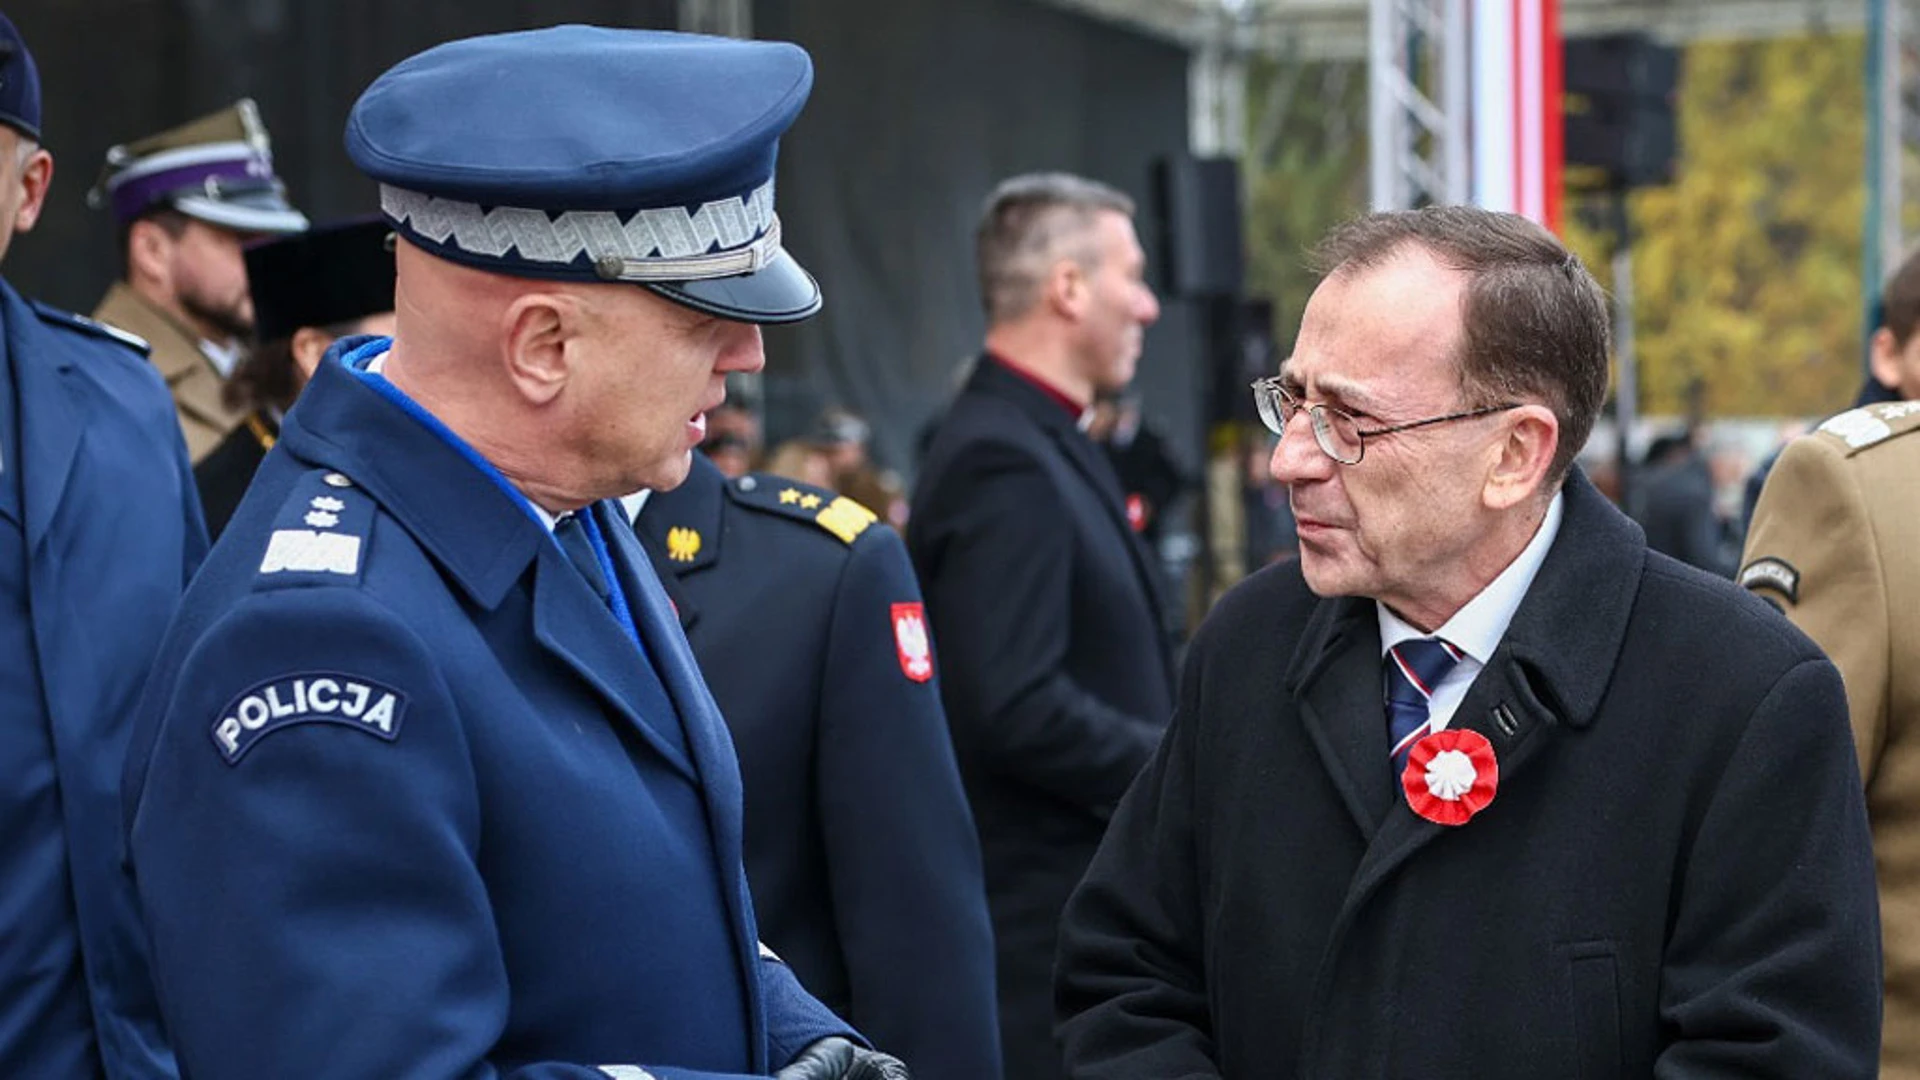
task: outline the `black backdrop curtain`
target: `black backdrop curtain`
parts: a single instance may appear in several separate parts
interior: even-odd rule
[[[1008,174],[1037,168],[1064,168],[1113,183],[1141,200],[1141,233],[1151,254],[1160,235],[1149,201],[1150,163],[1187,145],[1187,55],[1176,46],[1028,0],[758,0],[753,11],[756,37],[799,41],[814,57],[817,82],[813,100],[782,149],[778,199],[789,246],[822,281],[828,308],[808,325],[770,332],[766,402],[770,435],[795,434],[824,403],[842,403],[869,416],[882,462],[911,472],[915,437],[946,399],[955,365],[978,347],[982,326],[971,264],[973,218],[992,184]],[[57,159],[53,190],[38,229],[13,243],[3,272],[20,290],[64,307],[88,312],[119,269],[111,219],[83,202],[108,146],[161,130],[246,95],[257,99],[294,202],[317,221],[374,210],[375,188],[345,159],[340,136],[350,104],[375,75],[412,52],[455,37],[566,22],[671,28],[676,0],[17,0],[5,6],[40,64],[45,96],[45,140]],[[1141,380],[1149,411],[1181,445],[1193,447],[1197,429],[1199,321],[1187,307],[1164,299],[1164,319],[1148,336]]]

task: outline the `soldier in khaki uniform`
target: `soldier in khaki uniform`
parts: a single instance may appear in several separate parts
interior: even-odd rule
[[[1920,401],[1871,404],[1836,416],[1785,448],[1765,484],[1747,541],[1740,583],[1778,606],[1826,651],[1843,675],[1868,803],[1881,896],[1886,988],[1881,1076],[1887,1080],[1920,1080],[1920,562],[1913,557],[1920,548]]]
[[[308,220],[289,204],[272,166],[269,139],[252,100],[243,99],[232,106],[173,129],[109,149],[100,181],[89,198],[94,205],[110,207],[119,226],[124,275],[98,304],[93,317],[146,339],[152,345],[152,359],[169,385],[192,459],[198,463],[244,418],[245,410],[223,401],[223,386],[239,360],[254,323],[241,249],[247,241],[263,236],[304,231]]]

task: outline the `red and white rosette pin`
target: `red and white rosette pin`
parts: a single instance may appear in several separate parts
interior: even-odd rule
[[[1444,826],[1462,825],[1492,802],[1498,786],[1498,763],[1488,738],[1470,729],[1447,729],[1423,737],[1411,747],[1401,781],[1411,808],[1421,817]]]

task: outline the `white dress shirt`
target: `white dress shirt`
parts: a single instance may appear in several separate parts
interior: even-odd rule
[[[1519,555],[1490,583],[1432,634],[1424,633],[1395,614],[1386,605],[1376,602],[1383,663],[1388,650],[1406,640],[1433,637],[1443,639],[1465,654],[1439,682],[1430,697],[1428,731],[1444,730],[1477,676],[1494,653],[1537,574],[1558,531],[1563,513],[1563,495],[1557,493],[1535,534]],[[1381,674],[1383,702],[1387,691],[1384,663]]]

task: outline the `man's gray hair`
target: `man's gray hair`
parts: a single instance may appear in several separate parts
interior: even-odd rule
[[[1071,258],[1090,270],[1098,259],[1090,230],[1099,212],[1113,211],[1131,217],[1135,209],[1133,201],[1121,191],[1102,183],[1060,171],[1018,175],[1001,182],[987,199],[976,232],[976,257],[982,303],[989,326],[1022,316],[1033,307],[1047,273],[1061,258]]]

